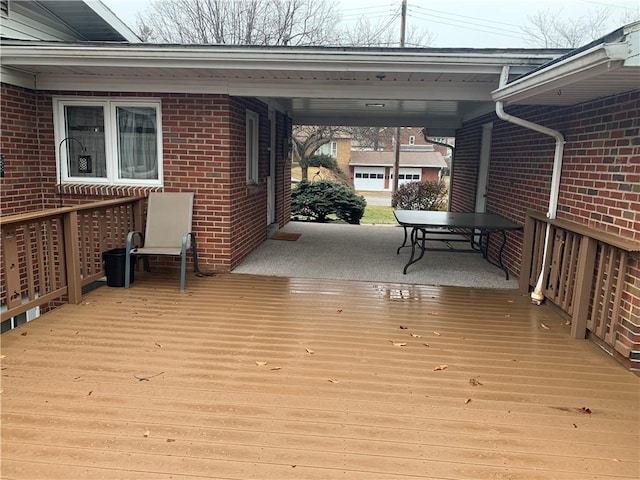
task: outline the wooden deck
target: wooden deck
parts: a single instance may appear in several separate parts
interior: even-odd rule
[[[2,479],[368,479],[614,479],[639,477],[640,381],[589,341],[572,340],[563,319],[512,291],[503,291],[261,277],[235,274],[187,279],[187,291],[180,295],[177,279],[156,275],[137,280],[130,290],[102,287],[85,296],[81,305],[66,305],[2,336]]]

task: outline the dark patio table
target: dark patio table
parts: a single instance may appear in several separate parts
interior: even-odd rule
[[[403,271],[405,275],[408,267],[421,259],[426,251],[441,251],[469,253],[481,253],[488,262],[502,269],[509,280],[509,274],[502,261],[502,255],[507,239],[506,232],[522,230],[521,226],[498,215],[489,213],[424,211],[410,210],[395,210],[394,214],[399,224],[404,227],[404,238],[403,243],[397,250],[398,255],[402,248],[411,246],[411,256]],[[492,232],[501,235],[501,242],[498,255],[498,262],[492,261],[488,255],[489,239]],[[446,244],[447,248],[434,248],[425,246],[427,241],[440,241]],[[456,249],[451,244],[457,242],[468,243],[470,248]],[[410,239],[410,245],[406,244]]]

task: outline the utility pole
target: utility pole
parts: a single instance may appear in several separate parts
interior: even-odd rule
[[[400,127],[396,127],[395,138],[396,139],[395,146],[395,156],[393,174],[392,193],[395,194],[398,189],[400,154]],[[400,46],[403,49],[405,45],[406,20],[407,6],[407,0],[402,0],[401,15],[401,23]]]

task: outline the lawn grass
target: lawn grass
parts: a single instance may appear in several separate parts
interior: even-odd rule
[[[363,216],[361,220],[361,224],[396,224],[397,222],[393,213],[393,208],[390,206],[385,206],[367,205]]]

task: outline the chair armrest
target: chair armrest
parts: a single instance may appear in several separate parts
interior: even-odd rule
[[[139,231],[131,231],[127,234],[126,241],[126,245],[125,245],[127,256],[131,250],[136,248],[140,248],[144,246],[144,234]],[[140,245],[134,247],[132,244],[136,236],[139,237]]]

